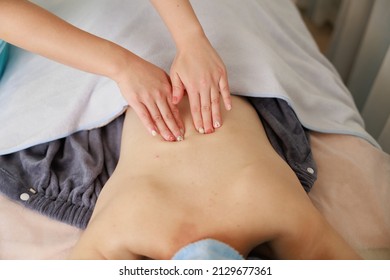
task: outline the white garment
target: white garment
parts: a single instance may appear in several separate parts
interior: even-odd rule
[[[292,106],[304,126],[313,130],[331,133],[343,133],[361,136],[377,146],[376,142],[364,129],[363,121],[355,106],[351,96],[332,66],[319,51],[306,28],[291,0],[195,0],[192,4],[208,37],[226,64],[232,94],[250,96],[283,98]],[[37,144],[63,137],[80,130],[103,126],[123,112],[127,105],[114,82],[109,79],[81,72],[15,48],[11,53],[8,67],[0,84],[0,154],[10,153]],[[170,34],[150,2],[145,0],[49,0],[34,1],[78,27],[122,45],[143,58],[163,68],[168,72],[175,54],[175,48]]]

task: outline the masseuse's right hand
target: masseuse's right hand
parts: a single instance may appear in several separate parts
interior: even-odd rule
[[[131,57],[125,67],[119,72],[120,74],[115,79],[120,89],[122,94],[129,104],[134,110],[144,125],[153,136],[159,134],[167,141],[179,141],[183,140],[184,134],[184,126],[179,113],[177,106],[172,103],[172,88],[169,77],[165,71],[151,63],[146,61],[139,57],[133,54],[129,54]]]

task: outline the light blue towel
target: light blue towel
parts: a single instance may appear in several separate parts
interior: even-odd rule
[[[4,70],[8,60],[8,44],[4,41],[0,40],[0,78],[2,77]]]
[[[187,245],[181,249],[173,256],[172,260],[245,260],[235,249],[223,242],[213,239],[204,239]]]

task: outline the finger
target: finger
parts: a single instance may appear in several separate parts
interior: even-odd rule
[[[211,99],[210,97],[211,93],[208,89],[200,95],[201,101],[201,112],[203,123],[203,127],[206,134],[214,132],[214,129],[212,124],[211,103]]]
[[[219,82],[219,89],[222,96],[225,107],[225,109],[229,111],[230,110],[232,109],[232,104],[230,90],[227,78],[226,76],[222,76]]]
[[[175,141],[176,137],[172,134],[170,129],[168,128],[164,119],[163,114],[164,113],[160,112],[159,107],[154,103],[152,103],[147,105],[147,109],[149,110],[149,113],[154,123],[157,127],[159,131],[161,136],[167,141]]]
[[[194,126],[197,131],[202,134],[204,134],[203,120],[202,119],[200,106],[200,97],[198,93],[194,92],[189,92],[188,95],[189,100],[190,104],[191,112],[192,117]]]
[[[181,80],[178,74],[177,73],[173,73],[171,76],[172,90],[173,97],[172,100],[173,104],[179,104],[182,99],[184,95],[185,89],[184,85]]]
[[[211,101],[212,119],[212,123],[214,128],[216,129],[222,126],[222,119],[220,109],[220,94],[218,89],[212,88],[211,93]]]
[[[174,136],[176,141],[182,141],[183,139],[183,135],[178,124],[177,125],[176,119],[169,105],[171,103],[170,101],[165,99],[166,100],[158,100],[156,104],[161,114],[166,126]]]
[[[139,104],[139,105],[132,106],[133,109],[143,124],[147,129],[152,136],[156,136],[157,135],[159,130],[158,129],[150,115],[148,110],[147,109],[143,104]]]

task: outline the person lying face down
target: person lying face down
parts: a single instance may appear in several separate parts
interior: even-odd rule
[[[186,129],[185,141],[174,143],[164,141],[157,137],[150,137],[132,109],[128,109],[124,123],[120,158],[116,169],[101,192],[89,224],[70,254],[69,259],[170,259],[182,248],[194,242],[205,239],[217,240],[232,248],[245,258],[254,250],[265,248],[269,251],[268,257],[280,259],[356,259],[361,258],[327,222],[313,205],[293,171],[274,150],[253,107],[243,98],[232,96],[234,110],[223,113],[224,125],[212,134],[203,137],[193,128],[188,100],[184,99],[179,105]]]

